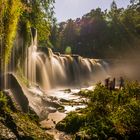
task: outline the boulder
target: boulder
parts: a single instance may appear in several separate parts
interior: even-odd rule
[[[76,135],[75,140],[92,140],[91,137],[83,132],[80,132],[76,133]]]
[[[57,101],[53,101],[50,99],[46,97],[47,98],[42,98],[43,103],[48,106],[51,107],[49,106],[56,108],[57,108],[61,107],[60,103]]]
[[[3,140],[1,139],[5,140],[8,139],[6,140],[10,139],[14,139],[13,140],[15,139],[16,140],[16,136],[10,129],[0,122],[0,139]]]
[[[24,91],[21,84],[20,83],[17,78],[13,73],[8,73],[6,74],[7,80],[7,89],[11,89],[7,91],[4,92],[7,92],[7,96],[8,94],[11,98],[13,96],[15,101],[20,107],[23,112],[26,113],[28,112],[29,104],[29,102],[27,98],[24,93]],[[4,76],[3,74],[0,78],[0,82],[2,78],[3,79]],[[9,98],[9,102],[11,102],[10,100]],[[3,90],[3,89],[1,86],[2,90]]]

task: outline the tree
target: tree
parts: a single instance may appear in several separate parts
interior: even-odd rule
[[[55,18],[53,17],[54,13],[53,8],[54,8],[53,3],[56,1],[54,0],[33,0],[25,1],[27,0],[22,0],[24,4],[28,7],[28,11],[27,9],[23,14],[22,18],[23,18],[22,22],[26,21],[30,23],[30,26],[36,28],[38,32],[38,41],[40,45],[43,45],[49,43],[49,39],[51,27],[51,24],[55,22]]]

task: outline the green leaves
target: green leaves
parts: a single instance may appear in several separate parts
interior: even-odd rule
[[[139,26],[140,20],[140,11],[138,7],[138,2],[134,2],[133,6],[129,5],[126,9],[122,8],[118,8],[115,2],[115,1],[111,4],[111,8],[112,9],[103,11],[99,8],[91,10],[89,13],[85,14],[82,18],[78,18],[74,20],[69,19],[68,21],[60,23],[58,27],[58,31],[56,32],[51,32],[53,37],[54,36],[58,39],[52,40],[52,44],[54,44],[56,50],[65,53],[65,50],[67,46],[71,46],[72,52],[76,54],[79,54],[83,56],[95,58],[120,58],[127,55],[129,51],[133,52],[135,53],[131,56],[133,57],[136,55],[135,50],[140,50],[139,44],[140,40],[140,30]]]
[[[90,100],[88,103],[88,107],[82,111],[80,111],[80,114],[76,113],[70,113],[63,121],[58,124],[59,128],[59,130],[65,131],[69,133],[73,133],[80,134],[80,137],[83,138],[87,136],[91,139],[108,139],[112,137],[118,139],[128,139],[132,137],[139,137],[140,131],[140,98],[138,98],[140,94],[139,89],[140,91],[140,84],[137,82],[127,82],[124,89],[122,90],[116,89],[115,91],[111,91],[107,89],[103,85],[99,84],[98,83],[94,91],[92,91],[84,90],[78,93],[82,96],[88,97]]]
[[[9,60],[11,51],[13,46],[13,43],[15,38],[18,25],[19,19],[21,14],[22,4],[20,0],[12,0],[10,1],[2,0],[2,4],[0,5],[0,9],[2,9],[2,14],[0,14],[0,16],[2,24],[1,23],[0,28],[1,30],[0,35],[2,35],[1,42],[0,50],[2,51],[0,53],[1,57],[1,63],[2,67],[4,65],[6,66]]]

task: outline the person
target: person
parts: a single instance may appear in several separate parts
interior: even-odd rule
[[[114,90],[115,90],[116,79],[114,77],[113,79],[109,81],[109,88],[107,89]]]
[[[113,89],[113,81],[112,79],[109,83],[109,88],[111,92]]]
[[[124,81],[123,77],[120,77],[119,83],[120,81],[119,85],[119,89],[120,89],[124,88]]]
[[[111,90],[115,90],[115,78],[112,78],[114,79],[110,81],[109,86],[110,91]]]
[[[105,81],[105,86],[108,90],[109,88],[109,84],[110,78],[106,78]]]
[[[116,80],[117,79],[113,78],[113,85],[112,86],[113,90],[115,90],[116,84]]]

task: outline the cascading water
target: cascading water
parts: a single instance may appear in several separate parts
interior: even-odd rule
[[[47,89],[50,87],[48,79],[48,77],[45,64],[44,63],[42,57],[41,59],[42,53],[37,52],[37,31],[32,29],[34,33],[32,33],[32,43],[30,47],[28,49],[26,64],[25,70],[27,70],[26,72],[26,76],[30,82],[31,85],[34,86],[36,85],[34,84],[39,84],[41,87],[42,88],[46,90]],[[40,70],[40,73],[37,73],[37,69]],[[38,76],[39,78],[39,82],[37,79],[37,75],[40,75]]]
[[[72,86],[81,86],[85,84],[88,85],[90,81],[91,82],[96,82],[97,78],[99,80],[98,81],[103,79],[105,78],[107,74],[105,68],[101,64],[101,60],[97,60],[85,58],[83,58],[77,55],[66,55],[54,54],[49,48],[37,47],[37,33],[35,29],[34,32],[32,36],[32,43],[28,50],[27,64],[26,65],[28,81],[29,80],[32,86],[36,84],[40,86],[43,90],[49,90],[47,89],[63,86],[67,86],[65,87]]]

